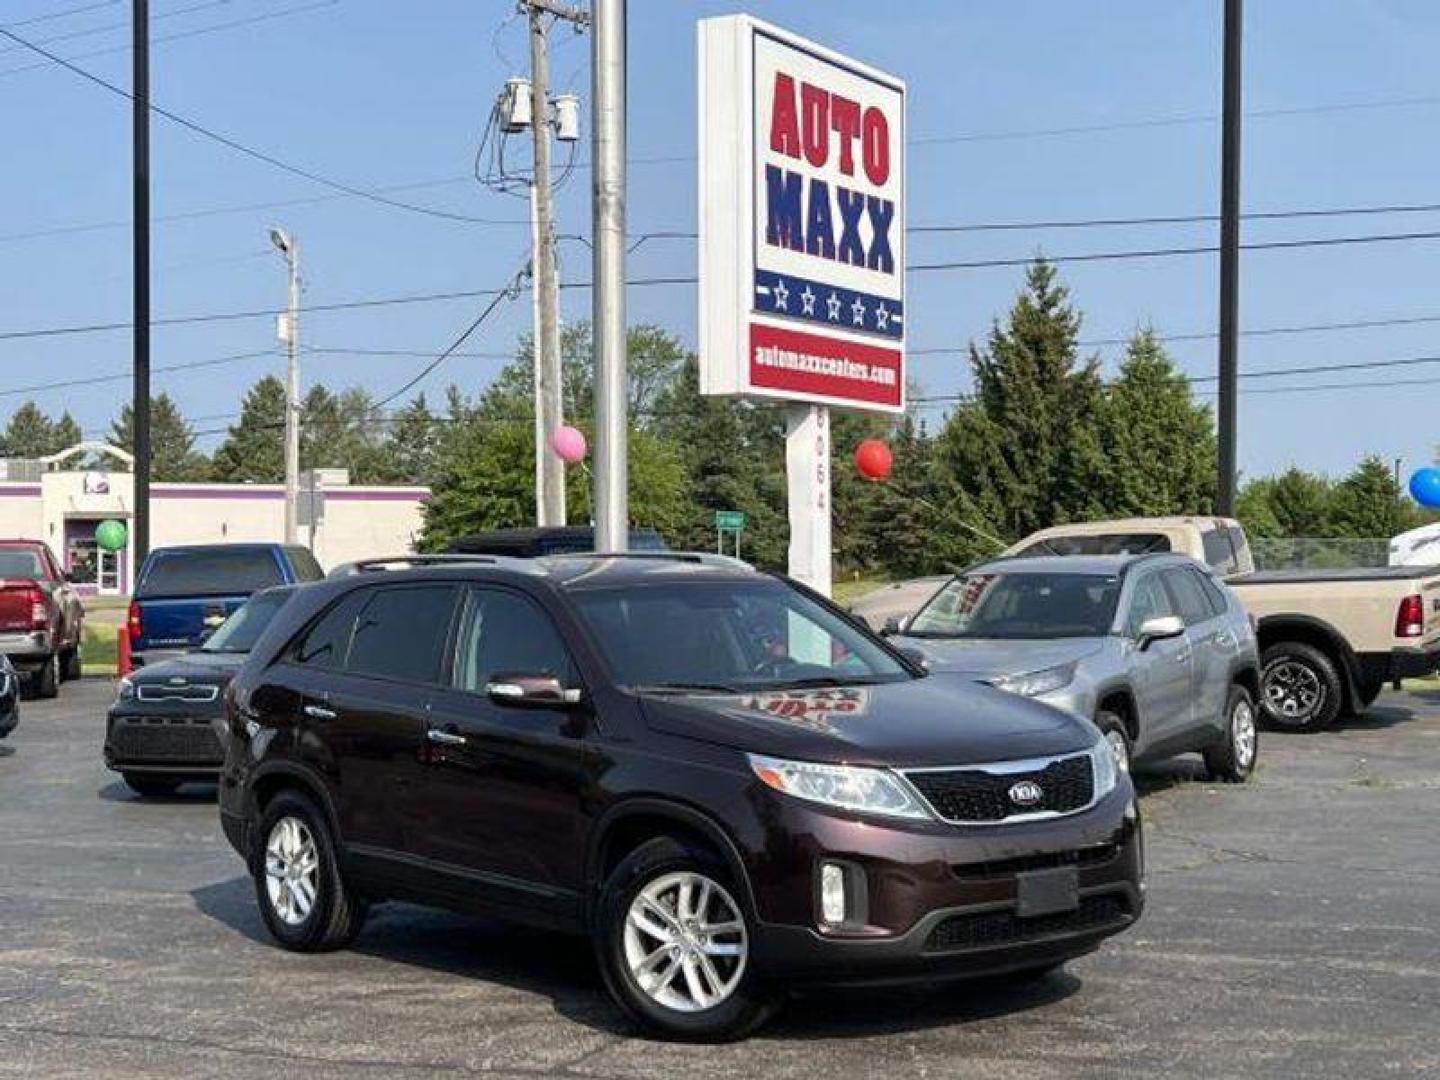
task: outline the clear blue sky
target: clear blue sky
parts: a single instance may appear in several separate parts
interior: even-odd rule
[[[284,303],[283,267],[264,236],[273,221],[302,241],[308,303],[498,286],[524,259],[526,203],[466,180],[488,104],[505,76],[528,67],[525,36],[508,0],[336,0],[152,0],[154,102],[298,165],[362,188],[435,182],[394,196],[500,223],[464,225],[344,198],[155,119],[155,214],[163,216],[292,200],[316,201],[158,222],[154,247],[156,317],[269,308]],[[749,4],[630,0],[630,231],[694,230],[695,19],[744,9],[904,76],[909,83],[911,225],[1211,213],[1217,209],[1220,0],[886,2],[777,0]],[[1246,107],[1254,111],[1245,140],[1244,204],[1253,211],[1440,202],[1439,6],[1420,0],[1252,0],[1247,13]],[[127,320],[129,312],[129,104],[0,41],[0,331]],[[1438,438],[1425,403],[1440,386],[1440,364],[1245,382],[1247,389],[1384,381],[1380,388],[1244,395],[1241,417],[1241,465],[1251,476],[1295,464],[1340,473],[1365,451],[1426,463]],[[1242,325],[1256,327],[1440,315],[1432,280],[1440,239],[1408,243],[1247,253],[1242,264]],[[1148,321],[1164,334],[1214,330],[1217,268],[1213,255],[1064,266],[1090,338],[1111,338]],[[910,261],[967,260],[1214,243],[1214,225],[915,236]],[[1021,275],[1014,268],[914,275],[910,298],[912,348],[963,346],[1007,306]],[[307,315],[304,339],[322,348],[438,350],[475,315],[477,300]],[[1437,323],[1242,339],[1242,370],[1369,361],[1436,353]],[[31,384],[126,370],[128,332],[0,341],[0,411],[15,407]],[[129,3],[118,2],[15,29],[106,78],[129,85],[125,30]],[[202,429],[222,426],[249,381],[282,365],[277,355],[155,377]],[[271,318],[156,328],[155,365],[193,362],[271,347]],[[1440,212],[1246,223],[1245,241],[1440,230]],[[327,353],[306,356],[305,380],[364,385],[381,395],[406,381],[426,360]],[[88,431],[103,431],[129,392],[126,382],[34,393],[49,412],[69,408]],[[659,322],[693,343],[696,298],[689,285],[630,290],[631,320]],[[632,277],[694,273],[691,242],[652,240],[630,258]],[[962,391],[969,380],[959,354],[914,356],[910,369],[930,395]],[[506,305],[466,349],[504,354],[530,320],[528,297]],[[555,81],[588,94],[588,39],[558,34]],[[456,357],[424,385],[482,387],[502,362],[492,357]],[[578,171],[561,197],[561,232],[589,232],[588,173]],[[11,24],[80,6],[85,0],[5,0],[0,21]],[[1172,344],[1186,372],[1213,375],[1215,342],[1207,339]],[[589,278],[587,249],[566,247],[563,275]],[[565,293],[566,317],[588,313],[588,293]],[[96,225],[39,238],[23,234]]]

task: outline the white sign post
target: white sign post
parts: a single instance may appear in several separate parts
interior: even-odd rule
[[[791,575],[828,594],[831,583],[829,406],[893,413],[905,408],[905,86],[900,80],[746,15],[701,20],[699,38],[700,359],[702,392],[790,401],[787,435]]]

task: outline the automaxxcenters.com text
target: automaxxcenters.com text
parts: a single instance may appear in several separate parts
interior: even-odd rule
[[[893,368],[854,361],[841,357],[823,356],[812,353],[772,346],[760,346],[755,349],[755,362],[763,367],[842,378],[886,386],[894,386],[898,375]]]

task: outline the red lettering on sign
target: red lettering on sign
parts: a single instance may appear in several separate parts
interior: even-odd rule
[[[878,187],[884,185],[888,179],[890,168],[890,156],[888,122],[882,110],[876,107],[865,109],[863,121],[863,143],[862,147],[865,172],[871,183]]]
[[[775,79],[769,146],[772,151],[796,158],[801,157],[801,147],[796,106],[794,81],[791,76],[777,72]]]
[[[848,176],[854,175],[855,168],[853,150],[853,142],[860,137],[861,128],[860,110],[857,102],[836,94],[831,96],[830,108],[831,126],[838,135],[839,155],[839,166],[842,173]]]
[[[802,132],[805,157],[809,164],[817,168],[824,167],[829,156],[829,144],[830,124],[829,119],[830,95],[823,89],[808,83],[801,83]]]

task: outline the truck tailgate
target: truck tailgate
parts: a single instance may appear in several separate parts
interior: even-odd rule
[[[141,617],[142,633],[136,647],[140,649],[186,648],[196,646],[231,613],[244,604],[248,596],[232,596],[165,598],[141,598],[138,602]]]
[[[30,579],[15,579],[0,579],[0,631],[28,631],[36,628],[33,617],[33,609],[36,596],[36,582]]]

